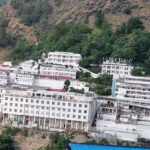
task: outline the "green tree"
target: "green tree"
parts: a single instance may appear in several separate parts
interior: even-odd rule
[[[0,150],[14,150],[14,147],[12,145],[13,142],[9,136],[2,134],[0,134]]]
[[[66,89],[68,89],[70,85],[70,81],[68,80],[67,79],[64,83],[65,90]]]
[[[122,24],[116,31],[117,34],[124,34],[122,35],[132,33],[133,30],[138,29],[144,29],[144,27],[142,21],[137,17],[131,17],[127,22]]]
[[[101,28],[104,20],[104,15],[100,9],[96,14],[95,22],[95,26],[99,28]]]
[[[73,139],[74,138],[73,134],[63,134],[56,132],[58,133],[55,133],[51,135],[50,134],[51,146],[48,146],[44,149],[47,150],[66,150],[66,148],[70,142],[72,138]]]

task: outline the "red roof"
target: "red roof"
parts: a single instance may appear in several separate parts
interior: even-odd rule
[[[39,76],[44,77],[57,78],[72,79],[72,77],[68,76],[62,76],[50,75],[44,75],[42,74]]]
[[[65,89],[48,89],[51,91],[64,92],[68,91]]]
[[[8,70],[0,69],[0,71],[7,73],[8,73]]]
[[[8,67],[8,65],[2,64],[3,67]]]

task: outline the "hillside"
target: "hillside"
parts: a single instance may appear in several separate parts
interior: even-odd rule
[[[48,0],[49,6],[50,7],[52,7],[52,12],[50,13],[45,17],[44,17],[34,24],[32,24],[32,27],[28,25],[28,26],[24,25],[22,21],[21,22],[21,17],[15,12],[19,9],[14,10],[14,8],[8,3],[3,6],[0,10],[0,15],[5,17],[7,16],[10,20],[8,27],[8,32],[10,32],[15,36],[19,38],[25,37],[26,39],[32,43],[36,43],[37,41],[36,36],[33,34],[38,33],[45,32],[53,25],[62,21],[71,22],[82,22],[86,20],[87,21],[88,20],[89,25],[92,27],[95,19],[95,14],[98,10],[102,10],[108,23],[110,23],[112,27],[112,29],[116,29],[117,26],[126,21],[132,16],[137,16],[141,19],[144,24],[146,30],[150,32],[150,1],[148,0],[94,0]],[[26,5],[25,3],[24,6]]]
[[[116,58],[121,57],[127,59],[132,59],[134,64],[146,67],[146,69],[150,62],[149,52],[150,54],[150,40],[150,1],[148,0],[77,0],[34,0],[32,1],[28,0],[24,1],[20,0],[12,0],[4,4],[0,9],[0,31],[1,29],[0,36],[1,40],[0,45],[1,49],[9,49],[8,53],[7,60],[12,60],[14,64],[27,59],[38,59],[42,52],[47,52],[56,50],[61,51],[69,51],[82,54],[83,58],[84,58],[81,66],[88,68],[90,63],[94,63],[98,64],[101,63],[103,57],[114,57]],[[148,75],[150,72],[148,68]],[[140,56],[144,56],[141,59]]]

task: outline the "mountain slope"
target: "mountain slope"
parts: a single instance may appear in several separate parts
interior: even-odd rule
[[[2,14],[9,17],[10,21],[8,31],[9,31],[14,35],[18,37],[25,37],[28,41],[32,41],[32,43],[36,43],[37,41],[36,36],[35,38],[34,32],[46,32],[53,25],[62,21],[71,22],[79,22],[88,21],[89,25],[92,26],[94,22],[95,18],[95,15],[98,10],[102,10],[105,15],[106,20],[112,25],[112,29],[114,29],[123,22],[127,21],[130,17],[137,16],[141,19],[144,24],[146,30],[150,32],[150,0],[96,0],[48,0],[49,4],[53,8],[53,12],[48,15],[48,16],[44,18],[44,17],[37,23],[32,26],[24,26],[20,18],[16,13],[16,9],[15,11],[9,3],[8,3],[3,6],[0,11],[0,15]]]
[[[70,22],[78,21],[78,22],[82,21],[87,18],[89,20],[89,24],[92,25],[94,21],[94,17],[97,10],[102,10],[104,13],[107,20],[113,26],[111,27],[116,28],[116,26],[121,24],[121,23],[126,21],[132,16],[138,16],[142,20],[147,31],[150,31],[150,1],[148,0],[101,0],[78,0],[74,2],[75,1],[69,0],[63,0],[62,4],[59,8],[55,7],[54,8],[54,12],[50,18],[49,21],[50,24],[53,24],[55,20],[56,24],[57,23],[61,21],[65,21]],[[51,18],[53,18],[52,22],[51,19]],[[129,13],[129,14],[126,13],[130,12]],[[51,4],[53,3],[52,1]]]
[[[80,22],[84,22],[92,27],[94,25],[96,12],[100,9],[104,14],[106,21],[112,26],[110,27],[114,30],[120,25],[128,20],[132,17],[138,16],[143,23],[146,30],[150,32],[150,0],[92,0],[34,0],[32,1],[28,0],[24,1],[20,0],[10,0],[15,2],[14,5],[10,2],[4,3],[0,9],[0,24],[2,20],[8,21],[8,25],[5,27],[8,34],[12,35],[12,36],[17,42],[21,39],[25,39],[31,44],[36,45],[40,40],[42,36],[48,33],[52,26],[59,23],[63,21],[71,23]],[[50,47],[46,47],[47,51],[51,48]],[[45,45],[39,49],[43,50]],[[48,43],[51,41],[45,41]],[[13,47],[9,48],[13,50]]]

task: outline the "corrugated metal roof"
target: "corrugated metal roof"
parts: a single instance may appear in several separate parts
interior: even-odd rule
[[[69,144],[69,145],[71,149],[72,150],[150,150],[150,148],[142,148],[132,147],[128,147],[114,146],[109,146],[99,145],[95,145],[81,144]]]

